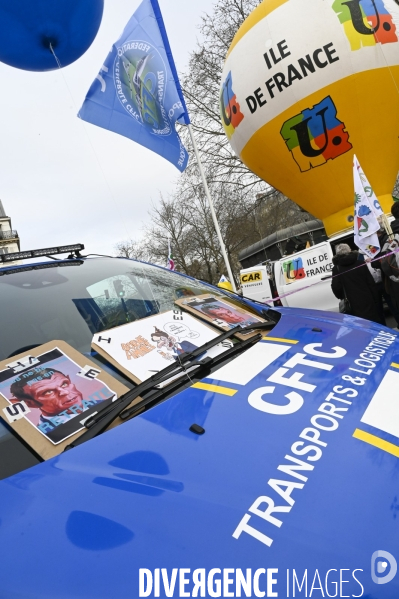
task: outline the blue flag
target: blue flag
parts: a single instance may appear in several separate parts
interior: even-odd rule
[[[81,109],[78,115],[81,119],[129,138],[164,157],[173,164],[182,172],[187,166],[188,154],[175,128],[175,123],[190,124],[189,118],[159,6],[158,0],[143,0],[125,28],[121,37],[112,47],[100,72],[91,86]]]

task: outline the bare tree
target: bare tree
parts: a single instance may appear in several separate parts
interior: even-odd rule
[[[239,188],[243,197],[265,190],[268,186],[250,171],[233,151],[222,126],[220,115],[220,87],[222,70],[226,55],[236,33],[248,15],[259,5],[261,0],[218,0],[212,14],[204,14],[199,27],[203,40],[196,50],[192,53],[187,74],[182,79],[182,85],[200,153],[210,184],[228,184]],[[191,160],[185,176],[193,185],[194,180],[200,185],[196,162]],[[190,147],[191,143],[189,137],[183,128],[181,132],[186,144]]]
[[[117,251],[118,255],[126,258],[130,258],[147,261],[152,259],[147,250],[147,244],[145,240],[140,241],[134,240],[128,240],[119,242],[115,246],[115,250]]]
[[[159,202],[152,207],[150,224],[145,228],[144,238],[140,243],[134,241],[119,243],[116,247],[120,255],[141,259],[166,266],[168,251],[168,240],[170,240],[177,269],[187,274],[216,284],[226,270],[210,212],[202,187],[185,185],[169,198],[161,197]],[[244,198],[236,186],[213,184],[215,209],[233,272],[238,275],[240,267],[237,256],[241,250],[291,222],[299,222],[309,217],[282,194],[272,189],[265,193],[253,197],[249,196]]]
[[[308,219],[310,215],[302,210],[290,200],[253,174],[233,152],[222,125],[219,110],[221,74],[225,57],[235,34],[248,15],[259,5],[261,0],[217,0],[212,13],[203,15],[200,27],[202,38],[201,44],[191,55],[188,72],[182,79],[183,87],[201,158],[203,163],[228,256],[234,273],[239,271],[238,255],[241,250],[274,231]],[[164,265],[167,258],[169,236],[178,270],[201,279],[215,283],[225,271],[224,263],[216,233],[195,160],[190,160],[188,167],[181,177],[173,195],[167,199],[161,197],[160,201],[150,212],[151,222],[145,229],[144,240],[140,243],[130,242],[118,244],[117,249],[123,255],[135,256]],[[191,142],[187,131],[183,126],[179,131],[186,145],[190,148]]]

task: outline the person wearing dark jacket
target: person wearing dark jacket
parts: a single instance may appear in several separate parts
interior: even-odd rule
[[[391,209],[391,213],[394,218],[394,220],[390,222],[393,234],[399,234],[399,200],[392,205]],[[380,238],[380,245],[382,249],[388,239],[388,237],[387,233],[384,233]]]
[[[347,298],[351,307],[351,314],[355,316],[364,318],[385,325],[383,317],[378,308],[379,302],[379,294],[374,279],[364,261],[364,257],[356,251],[352,251],[348,244],[339,244],[336,249],[336,254],[333,258],[332,282],[331,286],[334,294],[340,300]],[[355,268],[362,265],[362,267]]]
[[[383,264],[380,260],[374,261],[372,265],[381,272],[381,282],[377,284],[381,299],[385,301],[391,313],[395,318],[397,327],[399,327],[399,298],[397,292],[399,288],[392,280],[391,282],[389,275],[384,272]],[[386,249],[379,256],[379,258],[383,258],[384,254],[388,252],[386,244],[388,239],[388,235],[382,226],[377,233],[379,239],[381,250]],[[392,222],[394,235],[399,235],[399,202],[390,208],[393,213],[397,212],[397,217]]]

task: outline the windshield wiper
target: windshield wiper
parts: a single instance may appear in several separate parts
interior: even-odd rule
[[[172,377],[182,373],[184,379],[187,375],[187,370],[206,366],[207,367],[216,360],[224,359],[233,353],[240,351],[250,343],[254,343],[260,339],[262,335],[252,336],[214,358],[207,357],[197,362],[197,358],[213,347],[232,337],[238,333],[244,334],[254,331],[272,329],[276,323],[265,322],[243,328],[239,326],[221,334],[193,351],[188,353],[184,353],[179,356],[179,361],[163,369],[136,387],[120,397],[109,406],[101,410],[85,422],[85,426],[88,430],[66,447],[64,451],[74,448],[104,432],[116,418],[122,414],[136,398]],[[181,384],[182,376],[171,382],[172,387]],[[170,391],[170,384],[160,391],[163,394]],[[136,406],[142,404],[140,402],[134,407],[137,412]]]
[[[182,378],[180,376],[178,380],[172,380],[170,384],[160,389],[154,389],[147,397],[136,404],[125,410],[120,413],[119,416],[122,420],[126,420],[136,415],[151,403],[157,402],[165,396],[170,394],[170,393],[176,385],[176,383],[181,384]],[[259,334],[255,336],[252,336],[248,339],[240,342],[224,352],[214,357],[208,357],[196,363],[195,366],[199,366],[201,370],[205,369],[208,370],[212,367],[218,366],[219,362],[225,362],[227,358],[232,358],[237,354],[242,352],[248,345],[252,345],[259,341],[263,336]],[[192,375],[198,376],[198,374],[195,370]],[[191,373],[191,365],[190,367],[190,375]]]
[[[179,360],[175,362],[158,372],[130,391],[122,396],[110,406],[101,410],[94,416],[87,420],[85,424],[86,428],[90,428],[99,421],[103,419],[107,414],[114,411],[116,407],[122,404],[129,393],[134,396],[131,401],[147,390],[169,378],[185,370],[184,366],[192,362],[197,358],[216,345],[226,340],[241,330],[240,327],[236,327],[220,335],[192,351],[180,354]]]
[[[214,346],[219,344],[233,336],[237,333],[248,333],[259,329],[263,330],[272,328],[276,325],[273,323],[266,322],[249,327],[244,328],[237,326],[230,330],[221,334],[198,348],[190,352],[185,352],[180,355],[177,361],[158,372],[135,388],[127,393],[134,394],[130,401],[132,401],[142,393],[168,379],[186,370],[185,365],[190,369],[195,365],[194,361]],[[113,412],[116,406],[125,399],[126,393],[110,406],[101,410],[94,416],[89,419],[85,422],[85,427],[90,428],[105,417],[108,413]],[[203,360],[200,364],[203,365]]]

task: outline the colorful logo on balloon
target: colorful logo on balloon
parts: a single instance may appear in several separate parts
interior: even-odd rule
[[[221,116],[228,139],[231,138],[235,130],[243,120],[244,116],[240,109],[240,105],[237,101],[233,88],[231,70],[222,86],[220,100]]]
[[[398,38],[396,32],[396,28],[392,16],[386,8],[383,0],[335,0],[332,6],[337,15],[344,29],[346,35],[350,43],[352,52],[358,50],[366,46],[373,46],[379,43],[384,44],[397,42]]]
[[[156,135],[170,135],[172,131],[170,120],[164,106],[165,91],[167,86],[167,72],[161,56],[156,48],[147,42],[129,41],[117,49],[117,55],[114,65],[114,79],[117,96],[122,105],[131,117],[135,119]]]
[[[352,146],[349,140],[349,135],[345,130],[345,124],[337,118],[337,110],[330,96],[329,95],[311,109],[307,109],[285,122],[280,132],[300,169],[303,173],[328,162],[351,150]]]
[[[292,259],[288,261],[283,263],[283,269],[285,281],[286,284],[294,283],[292,282],[303,279],[307,276],[303,266],[303,262],[301,257],[297,257],[299,258]]]

